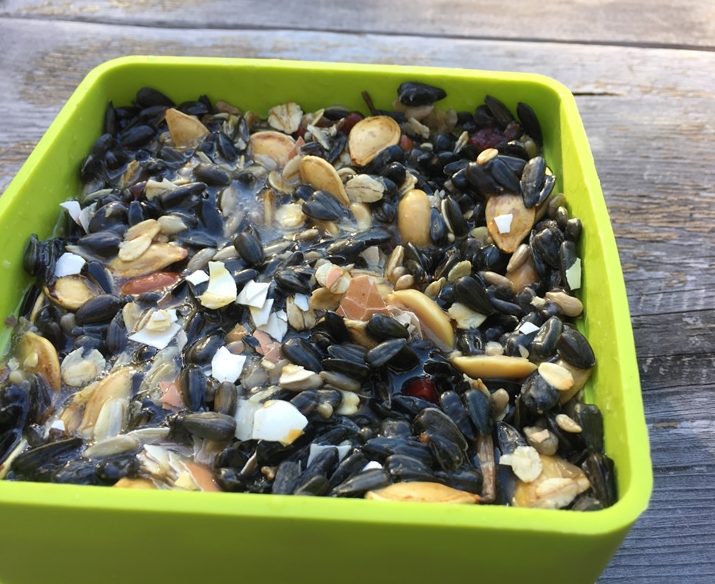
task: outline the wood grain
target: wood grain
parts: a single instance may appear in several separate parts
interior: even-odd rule
[[[639,521],[601,579],[605,582],[712,582],[715,576],[715,560],[708,549],[715,540],[715,498],[711,487],[715,473],[715,333],[715,278],[711,269],[715,255],[715,159],[712,114],[715,92],[715,52],[606,46],[527,41],[521,21],[508,33],[522,38],[518,41],[491,41],[463,38],[417,38],[399,32],[418,32],[428,14],[435,19],[433,34],[444,34],[453,22],[417,0],[398,23],[392,18],[378,19],[379,6],[368,2],[360,16],[339,6],[316,2],[293,22],[264,3],[241,1],[230,15],[215,1],[183,4],[175,0],[155,4],[111,2],[40,3],[12,0],[1,5],[0,30],[0,111],[7,113],[0,131],[0,190],[4,188],[79,81],[91,67],[110,58],[131,53],[274,57],[343,61],[427,64],[540,72],[560,79],[574,91],[591,143],[624,266],[652,448],[656,486],[650,509]],[[584,29],[583,40],[683,44],[683,26],[692,19],[701,19],[688,33],[688,45],[712,40],[713,19],[701,18],[712,6],[683,3],[679,11],[656,4],[645,9],[639,3],[603,3],[578,2],[584,16],[641,6],[644,22],[636,32],[619,20],[607,31],[597,25]],[[571,3],[554,2],[567,12],[556,18],[551,5],[540,16],[527,11],[529,27],[559,41],[574,37],[575,25],[566,17]],[[352,30],[387,30],[390,35],[252,29],[265,26],[314,27],[316,22]],[[466,36],[482,35],[471,12],[455,28]],[[499,3],[480,3],[486,24]],[[113,21],[122,25],[70,22],[65,19]],[[195,27],[184,30],[151,27],[155,23]],[[450,4],[468,12],[465,1]],[[220,30],[239,22],[241,30]],[[330,15],[317,20],[316,9]],[[240,6],[252,9],[239,18]]]
[[[506,3],[489,0],[409,0],[401,10],[399,4],[382,0],[363,0],[358,5],[347,0],[296,2],[292,0],[274,0],[267,2],[243,0],[7,0],[1,14],[105,23],[211,29],[274,29],[379,33],[529,41],[585,42],[642,46],[714,47],[715,41],[715,5],[697,0],[655,0],[646,4],[637,0],[602,1],[598,0],[553,0],[547,3],[530,0],[512,0]],[[412,39],[416,47],[422,43],[419,39]]]

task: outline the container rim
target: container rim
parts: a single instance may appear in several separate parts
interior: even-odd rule
[[[86,486],[0,481],[0,506],[10,504],[31,507],[58,507],[88,510],[131,511],[143,513],[169,513],[189,516],[196,514],[312,520],[320,522],[337,521],[380,525],[386,523],[463,528],[484,527],[505,530],[597,535],[626,530],[647,507],[653,484],[648,439],[640,388],[628,387],[625,378],[638,379],[635,350],[625,287],[622,276],[619,257],[609,221],[607,230],[599,229],[598,236],[614,291],[613,316],[629,324],[629,333],[618,337],[616,347],[621,363],[624,392],[623,399],[626,418],[626,442],[631,474],[629,486],[612,507],[587,513],[497,506],[453,506],[440,504],[375,501],[366,504],[363,500],[227,493],[133,490]],[[600,185],[584,128],[573,95],[565,85],[545,75],[473,69],[247,58],[137,56],[111,59],[93,68],[78,86],[0,198],[0,222],[4,217],[12,201],[21,195],[22,187],[34,166],[52,146],[86,93],[103,78],[120,69],[146,65],[166,67],[202,66],[251,69],[302,69],[316,71],[415,74],[422,76],[432,74],[454,79],[482,76],[498,81],[532,83],[547,88],[561,104],[561,114],[575,135],[575,139],[584,146],[580,162],[586,185]],[[607,213],[601,189],[586,186],[588,193],[599,212]]]

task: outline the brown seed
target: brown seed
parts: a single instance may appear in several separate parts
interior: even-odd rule
[[[531,256],[529,256],[526,261],[513,271],[506,273],[506,278],[511,282],[513,290],[517,293],[521,291],[529,285],[539,281],[540,277],[537,272]]]
[[[582,432],[582,427],[575,421],[567,415],[562,413],[563,414],[557,414],[555,420],[560,429],[570,433],[578,433]]]
[[[558,437],[549,430],[545,428],[539,428],[530,426],[526,426],[523,430],[529,444],[537,450],[540,454],[552,456],[557,453],[558,445]]]
[[[371,203],[379,201],[383,198],[385,187],[381,182],[367,174],[358,174],[348,180],[345,185],[345,189],[350,200],[357,203]]]
[[[521,266],[530,256],[530,247],[525,243],[520,244],[512,255],[507,265],[506,270],[507,272],[511,272],[515,270]]]
[[[464,373],[473,378],[491,378],[520,379],[525,377],[531,373],[536,369],[536,365],[524,358],[500,355],[489,356],[485,355],[477,355],[473,356],[457,356],[452,359],[453,364]]]
[[[439,306],[436,302],[418,290],[410,289],[396,291],[387,297],[388,303],[402,305],[415,314],[419,320],[424,335],[443,348],[450,349],[454,347],[454,333],[449,316]]]
[[[538,368],[539,375],[541,375],[548,384],[560,391],[568,391],[574,386],[574,380],[573,376],[569,370],[557,364],[549,362],[542,362]]]
[[[413,189],[405,194],[401,199],[398,205],[398,227],[403,241],[412,243],[419,247],[426,246],[431,243],[430,234],[430,226],[431,208],[428,197],[424,191],[417,189]]]
[[[476,162],[480,165],[484,165],[491,160],[497,156],[500,152],[495,148],[487,148],[480,153],[477,157]]]
[[[148,235],[150,238],[154,238],[161,230],[161,224],[155,219],[148,219],[129,228],[125,235],[125,241],[129,241],[144,235]]]
[[[404,274],[397,279],[394,286],[395,290],[403,290],[412,288],[414,284],[414,277],[410,274]]]
[[[583,311],[583,304],[579,299],[564,292],[558,292],[550,291],[545,294],[545,298],[555,304],[564,315],[570,317],[577,317],[581,315]]]
[[[52,344],[49,340],[34,333],[28,331],[22,337],[18,343],[17,350],[17,357],[24,370],[29,373],[35,373],[43,377],[52,389],[56,391],[60,389],[61,383],[61,373],[59,360],[57,352]]]
[[[529,233],[534,224],[535,208],[527,209],[524,205],[521,195],[504,194],[490,197],[487,203],[485,212],[489,234],[499,248],[506,253],[513,253],[518,246]],[[500,227],[498,223],[498,218],[511,216],[508,230]]]
[[[514,506],[555,509],[564,507],[570,504],[576,496],[590,487],[590,483],[581,469],[559,457],[541,455],[542,471],[538,478],[534,481],[529,483],[518,481],[515,490],[512,502]]]
[[[123,477],[112,486],[116,488],[135,489],[156,489],[156,486],[151,480],[142,478],[133,478]]]
[[[125,262],[130,262],[135,260],[142,256],[149,248],[152,242],[152,237],[148,234],[144,234],[134,238],[123,241],[119,246],[118,258]]]
[[[162,243],[154,243],[138,258],[132,261],[124,261],[119,258],[116,258],[110,262],[109,266],[116,276],[123,278],[131,278],[146,275],[161,270],[166,267],[185,258],[188,254],[187,250],[174,244]]]
[[[475,494],[449,487],[439,483],[415,481],[417,482],[408,482],[396,483],[385,488],[369,492],[365,495],[365,499],[395,501],[424,502],[431,502],[461,504],[475,504],[480,502],[480,497]]]
[[[488,271],[479,272],[480,274],[488,284],[492,284],[498,286],[502,286],[508,289],[512,289],[513,287],[512,282],[507,278],[496,272]]]
[[[166,109],[165,117],[172,140],[175,146],[179,148],[190,148],[196,146],[205,136],[209,134],[209,130],[194,116],[190,116],[173,108]]]
[[[140,277],[130,280],[123,285],[121,289],[123,294],[133,295],[137,295],[165,289],[174,285],[180,278],[179,274],[172,272],[155,272],[155,273]]]
[[[387,116],[372,116],[363,119],[354,125],[350,132],[348,142],[351,159],[359,166],[364,166],[371,162],[380,151],[399,142],[402,131],[396,121]]]
[[[314,156],[306,156],[301,159],[299,169],[301,180],[318,190],[323,190],[329,193],[345,206],[348,207],[350,202],[341,179],[334,167],[324,159]]]
[[[574,382],[572,387],[570,390],[561,392],[559,401],[561,405],[566,403],[583,388],[590,377],[592,369],[583,369],[577,368],[560,358],[555,364],[568,370],[572,375]]]
[[[44,288],[45,295],[54,303],[70,311],[76,311],[87,301],[102,293],[101,289],[95,284],[83,276],[77,275],[59,277],[50,289]]]

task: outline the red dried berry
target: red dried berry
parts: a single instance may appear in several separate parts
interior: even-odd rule
[[[483,128],[477,131],[469,138],[469,143],[475,150],[477,154],[482,151],[488,148],[493,148],[507,140],[505,136],[498,128]]]
[[[408,381],[403,388],[402,394],[423,399],[436,404],[439,403],[439,395],[435,385],[430,378],[426,377],[414,378]]]
[[[363,119],[364,116],[358,112],[353,112],[344,117],[340,126],[340,130],[347,135],[349,134],[354,125]]]

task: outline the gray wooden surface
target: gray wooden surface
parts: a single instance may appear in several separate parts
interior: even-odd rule
[[[715,582],[715,458],[715,177],[715,5],[708,0],[659,1],[537,0],[488,1],[366,0],[360,3],[315,0],[305,3],[250,0],[107,0],[6,0],[0,4],[0,192],[5,187],[79,81],[97,63],[124,54],[154,54],[270,57],[362,62],[416,64],[538,72],[560,79],[574,92],[585,123],[613,222],[624,270],[632,314],[655,473],[655,489],[648,512],[638,521],[600,582]]]

